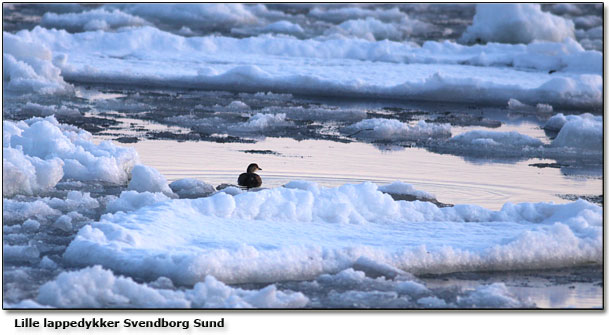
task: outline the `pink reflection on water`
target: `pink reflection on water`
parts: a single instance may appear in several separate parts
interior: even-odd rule
[[[157,140],[140,142],[132,144],[139,153],[142,163],[155,167],[171,181],[183,178],[196,178],[214,185],[225,183],[236,183],[237,176],[244,171],[249,163],[256,162],[262,169],[263,187],[278,187],[292,180],[307,180],[316,182],[324,186],[337,186],[347,183],[357,183],[369,181],[381,184],[398,180],[412,184],[419,189],[435,194],[440,202],[457,204],[461,203],[476,204],[491,209],[500,209],[505,202],[533,202],[552,201],[558,203],[569,202],[558,197],[557,194],[602,194],[602,179],[567,178],[556,168],[537,168],[528,165],[550,160],[533,159],[512,164],[497,163],[475,164],[456,156],[436,154],[420,148],[407,148],[396,151],[381,151],[372,145],[364,143],[341,143],[323,140],[307,140],[299,141],[283,138],[267,138],[254,144],[241,143],[184,142]],[[256,154],[242,152],[246,150],[270,150],[278,154]]]

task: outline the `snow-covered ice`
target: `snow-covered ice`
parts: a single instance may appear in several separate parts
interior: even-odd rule
[[[286,293],[278,290],[272,285],[257,291],[232,288],[210,276],[195,285],[192,289],[184,290],[156,289],[145,284],[139,284],[130,278],[115,275],[111,272],[98,265],[77,271],[61,273],[56,279],[41,286],[37,299],[38,303],[43,305],[64,308],[233,308],[294,308],[303,307],[309,300],[300,293]]]
[[[135,165],[131,171],[131,178],[128,185],[128,189],[139,192],[149,192],[154,193],[159,192],[169,196],[175,196],[171,188],[170,188],[166,179],[158,170],[152,167],[144,165]]]
[[[603,148],[603,121],[601,116],[594,116],[588,113],[580,115],[565,115],[558,113],[550,118],[543,127],[548,130],[558,131],[558,134],[552,142],[552,146],[559,147],[566,147],[580,149],[601,151]]]
[[[29,93],[33,92],[50,93],[63,93],[69,91],[72,86],[64,81],[60,70],[55,63],[61,63],[66,58],[57,58],[53,59],[53,53],[43,44],[13,35],[9,33],[3,32],[3,90]]]
[[[127,212],[133,211],[143,207],[151,205],[160,202],[166,201],[171,199],[162,193],[153,193],[145,191],[143,192],[132,191],[123,191],[118,198],[113,199],[108,202],[106,206],[106,210],[111,213],[120,211]]]
[[[429,41],[420,46],[409,43],[389,41],[369,41],[358,39],[300,39],[284,36],[256,36],[241,39],[223,36],[183,37],[148,26],[112,31],[101,30],[71,34],[65,31],[38,27],[30,31],[21,31],[15,34],[5,32],[5,39],[16,45],[31,45],[44,51],[53,75],[45,74],[45,85],[63,86],[63,78],[93,83],[116,83],[240,90],[332,95],[337,96],[360,96],[459,102],[476,101],[499,105],[511,98],[533,105],[539,103],[576,107],[600,106],[602,98],[602,53],[586,50],[575,40],[568,38],[557,42],[537,41],[527,45],[491,44],[467,46],[448,41],[441,42]],[[25,54],[10,54],[16,61],[28,61]],[[50,64],[51,57],[62,60]],[[330,59],[334,67],[325,66]],[[182,54],[178,60],[171,55]],[[549,75],[548,70],[559,71]],[[532,73],[528,69],[541,70]]]
[[[58,123],[54,116],[43,118],[34,118],[20,122],[3,121],[3,196],[11,196],[17,194],[35,194],[48,190],[56,185],[62,178],[81,181],[99,181],[118,184],[125,184],[128,180],[130,171],[139,159],[137,153],[131,148],[123,148],[106,141],[96,145],[91,141],[92,135],[85,131],[76,127]]]
[[[558,113],[549,118],[543,126],[544,129],[558,133],[549,144],[545,144],[539,139],[514,131],[507,132],[483,130],[471,130],[452,137],[444,142],[435,142],[432,146],[433,150],[445,153],[450,153],[467,156],[479,156],[499,158],[505,158],[550,157],[558,159],[584,159],[601,163],[601,153],[603,149],[603,121],[601,116],[594,116],[588,113],[580,115],[565,115]],[[516,106],[516,103],[512,102],[512,106]],[[523,110],[522,106],[517,110]]]
[[[561,42],[566,38],[574,38],[574,25],[572,21],[541,10],[540,4],[477,4],[473,24],[469,26],[461,38],[467,42],[473,42],[479,40],[489,42],[518,43],[529,43],[535,40],[544,40]]]
[[[181,198],[195,198],[208,196],[212,194],[216,191],[215,187],[212,185],[196,179],[190,178],[182,178],[184,179],[177,180],[169,184],[169,186],[175,194],[176,194]]]
[[[82,228],[64,254],[65,261],[76,266],[100,264],[119,273],[147,278],[167,277],[180,284],[192,285],[209,274],[226,283],[273,282],[277,281],[311,279],[323,273],[331,273],[351,267],[362,255],[377,262],[415,273],[438,273],[456,271],[546,268],[600,261],[602,248],[602,208],[582,200],[564,205],[545,203],[506,204],[501,211],[492,211],[473,205],[439,208],[431,203],[396,201],[370,183],[329,188],[307,183],[299,183],[280,188],[244,193],[234,196],[222,192],[206,198],[170,200],[143,207],[133,212],[104,215],[100,221]]]

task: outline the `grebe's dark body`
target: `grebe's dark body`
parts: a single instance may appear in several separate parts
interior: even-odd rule
[[[254,172],[258,170],[263,170],[255,163],[253,163],[248,166],[246,173],[242,173],[238,178],[238,185],[243,187],[250,188],[260,187],[262,184],[262,180],[260,176]]]

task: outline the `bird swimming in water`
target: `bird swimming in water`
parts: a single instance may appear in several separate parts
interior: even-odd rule
[[[255,163],[248,165],[247,172],[239,175],[238,180],[238,185],[243,187],[250,188],[261,187],[262,183],[261,177],[255,173],[258,170],[263,170]]]

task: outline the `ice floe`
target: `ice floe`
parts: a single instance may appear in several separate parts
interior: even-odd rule
[[[448,288],[437,288],[429,287],[408,274],[399,275],[391,279],[384,277],[373,278],[363,272],[349,268],[334,274],[323,274],[312,281],[280,284],[280,288],[285,288],[301,292],[309,298],[310,302],[306,307],[321,308],[410,308],[414,309],[433,308],[526,308],[536,307],[530,301],[517,298],[512,294],[504,283],[499,282],[488,285],[479,285],[470,289]]]
[[[131,178],[128,185],[128,189],[140,192],[149,192],[153,193],[160,192],[168,196],[174,196],[173,192],[164,176],[159,171],[153,167],[144,165],[135,165],[131,171]]]
[[[30,39],[28,37],[18,33],[15,35],[9,33],[3,32],[3,89],[7,92],[32,93],[64,93],[72,90],[72,86],[64,81],[57,63],[61,63],[62,59],[60,57],[57,62],[53,57],[53,53],[45,45]]]
[[[209,274],[226,283],[245,283],[311,279],[323,273],[332,273],[351,267],[363,256],[375,262],[415,273],[438,273],[458,271],[540,268],[568,266],[600,261],[602,249],[602,208],[582,200],[563,205],[540,203],[507,204],[499,211],[491,211],[475,205],[458,205],[441,209],[428,202],[395,201],[371,183],[328,188],[305,182],[300,182],[283,187],[253,192],[246,192],[233,196],[221,192],[206,198],[168,200],[130,212],[104,215],[100,221],[83,227],[65,251],[64,261],[77,266],[100,264],[118,273],[154,280],[162,275],[180,284],[193,285]]]
[[[430,149],[442,153],[450,153],[468,157],[482,157],[502,159],[522,159],[534,157],[576,161],[583,160],[589,163],[600,164],[603,147],[603,123],[602,116],[594,116],[588,113],[580,115],[566,115],[558,113],[547,120],[542,128],[551,132],[558,132],[549,144],[545,144],[539,139],[513,131],[508,132],[479,130],[468,131],[457,135],[445,141],[436,141],[428,145]],[[511,100],[510,109],[521,111],[534,111],[539,112],[539,107],[524,106]]]
[[[20,150],[7,147],[3,147],[3,196],[12,196],[19,193],[26,194],[34,194],[46,191],[52,188],[60,181],[63,176],[63,163],[59,158],[54,158],[46,160],[36,157],[26,155]]]
[[[375,278],[368,277],[365,273],[349,268],[335,274],[323,274],[311,281],[293,282],[267,286],[260,289],[242,289],[229,286],[211,276],[207,276],[191,288],[176,289],[171,280],[163,276],[150,283],[139,283],[97,265],[79,270],[60,273],[55,279],[43,284],[34,300],[28,299],[4,307],[15,308],[227,308],[414,308],[527,308],[535,307],[534,303],[516,298],[502,282],[485,285],[480,285],[472,289],[439,289],[429,288],[405,274],[392,279],[383,277]],[[45,257],[45,263],[52,268],[55,262]]]
[[[3,196],[11,196],[17,194],[35,194],[48,190],[56,185],[62,178],[81,181],[98,181],[119,184],[125,184],[134,165],[139,159],[134,149],[119,147],[106,140],[97,145],[93,143],[91,134],[79,128],[58,123],[53,116],[43,118],[34,118],[24,121],[15,122],[3,121]]]
[[[279,291],[273,284],[260,290],[247,290],[229,287],[211,276],[205,278],[191,289],[183,290],[157,289],[145,284],[140,284],[127,277],[116,276],[111,272],[98,265],[80,270],[61,273],[55,280],[48,282],[41,286],[36,300],[39,304],[61,308],[294,308],[303,307],[309,300],[300,293]]]
[[[231,27],[249,27],[262,25],[283,19],[287,16],[282,12],[269,9],[264,4],[215,3],[195,4],[167,4],[158,3],[140,4],[107,4],[102,7],[108,10],[116,9],[164,27],[173,27],[173,29],[188,29],[189,31],[204,32],[211,30],[230,31]]]
[[[594,116],[587,113],[580,116],[572,115],[565,116],[561,113],[552,117],[546,124],[544,128],[553,130],[560,129],[558,134],[552,142],[552,146],[557,147],[567,147],[599,152],[603,150],[603,123],[602,116]]]
[[[572,21],[541,10],[540,4],[477,4],[473,24],[467,28],[462,37],[462,41],[469,42],[480,41],[491,42],[514,43],[529,43],[535,40],[562,41],[566,38],[574,38],[574,25]]]
[[[551,105],[538,103],[535,107],[524,104],[519,101],[515,99],[509,99],[507,104],[509,110],[513,111],[533,113],[540,113],[538,114],[546,113],[550,113],[553,111],[553,107]]]
[[[127,212],[134,211],[142,207],[153,205],[153,204],[166,201],[170,199],[169,197],[162,193],[129,191],[122,191],[119,197],[109,201],[106,206],[106,211],[112,213],[120,211]]]
[[[214,186],[196,179],[190,178],[185,178],[174,181],[168,185],[176,195],[177,194],[180,198],[195,198],[208,196],[214,193],[216,190]]]
[[[451,128],[449,124],[440,124],[428,123],[422,120],[413,125],[407,124],[394,119],[387,119],[374,118],[370,119],[366,119],[344,128],[342,132],[348,136],[358,138],[374,140],[407,141],[424,141],[431,138],[443,138],[450,137],[451,133]]]
[[[292,125],[290,121],[286,120],[286,113],[270,114],[261,113],[257,113],[252,116],[245,122],[238,124],[229,127],[229,129],[237,132],[253,132],[270,131],[274,129],[281,128]]]
[[[419,21],[415,19],[410,19],[405,13],[400,24],[390,23],[385,23],[373,17],[369,17],[349,20],[341,23],[326,30],[324,34],[330,37],[353,37],[371,41],[383,40],[387,39],[400,41],[410,34],[416,29],[422,31],[429,29],[430,24]]]
[[[477,130],[473,130],[454,136],[447,142],[446,146],[456,150],[473,153],[494,153],[498,155],[504,155],[509,154],[519,156],[525,155],[524,151],[528,151],[535,150],[542,147],[543,143],[538,139],[514,131],[508,132]]]
[[[461,102],[478,102],[501,104],[511,98],[533,105],[540,103],[573,107],[588,107],[600,106],[602,99],[602,53],[583,49],[576,41],[569,39],[558,42],[538,41],[525,45],[496,44],[466,46],[447,41],[443,42],[429,41],[420,46],[409,43],[355,39],[297,39],[292,37],[266,35],[239,39],[221,36],[185,37],[144,25],[112,32],[95,31],[72,34],[62,31],[37,27],[30,31],[21,31],[16,34],[5,33],[6,39],[33,44],[53,54],[65,56],[56,64],[57,80],[64,78],[84,82],[137,84],[249,91],[269,91],[289,93],[341,96],[376,97]],[[533,69],[547,73],[522,71],[520,69]],[[177,61],[174,56],[177,52],[184,56]]]
[[[122,12],[117,9],[111,10],[107,10],[103,8],[99,8],[79,13],[68,13],[60,14],[49,12],[43,15],[41,22],[41,26],[80,31],[117,29],[121,27],[130,26],[139,26],[149,24],[145,19]]]
[[[28,199],[3,198],[3,220],[5,224],[14,224],[20,221],[23,222],[30,219],[34,219],[41,223],[45,223],[51,220],[55,220],[63,213],[71,213],[76,212],[89,215],[94,213],[100,207],[100,203],[95,199],[91,197],[89,193],[85,193],[78,191],[70,191],[65,194],[65,198],[49,197],[36,197],[32,199]]]

